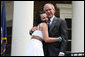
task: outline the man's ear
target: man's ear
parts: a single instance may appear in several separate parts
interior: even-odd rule
[[[56,12],[55,8],[54,10],[54,14]]]

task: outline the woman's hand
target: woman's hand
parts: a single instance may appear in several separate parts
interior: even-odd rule
[[[58,40],[61,42],[62,41],[62,37],[57,37],[61,40]]]

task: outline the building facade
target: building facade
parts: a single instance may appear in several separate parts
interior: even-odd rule
[[[37,11],[42,10],[44,4],[46,3],[50,3],[54,4],[54,5],[56,9],[56,16],[61,18],[65,20],[66,20],[68,28],[68,42],[66,51],[69,53],[72,52],[72,53],[77,52],[84,52],[84,2],[82,1],[5,1],[6,9],[6,17],[7,21],[8,35],[8,40],[7,51],[7,55],[16,56],[24,56],[27,45],[28,44],[31,37],[29,34],[29,30],[36,24],[35,21],[36,16],[35,18],[35,16]]]

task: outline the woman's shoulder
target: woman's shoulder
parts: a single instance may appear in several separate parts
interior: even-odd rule
[[[47,25],[47,23],[43,22],[44,23],[40,23],[40,25]]]
[[[47,25],[48,24],[44,22],[39,24],[41,28],[42,27],[46,27]]]

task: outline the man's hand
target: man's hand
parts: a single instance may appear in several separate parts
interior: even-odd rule
[[[59,54],[58,56],[65,56],[63,54]]]
[[[32,29],[32,31],[38,30],[38,29],[35,25]]]

